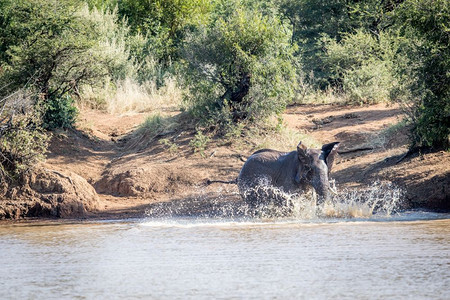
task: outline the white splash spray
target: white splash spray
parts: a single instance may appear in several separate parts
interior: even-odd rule
[[[209,193],[200,188],[196,197],[155,204],[146,209],[146,216],[159,218],[188,217],[223,219],[287,219],[308,220],[322,218],[360,218],[385,217],[390,216],[401,208],[403,191],[389,182],[376,182],[370,186],[353,189],[338,190],[331,201],[316,206],[316,194],[312,188],[300,195],[296,194],[289,194],[262,181],[256,188],[247,192],[255,191],[267,197],[265,203],[252,208],[242,200],[235,187],[220,187],[213,193]]]

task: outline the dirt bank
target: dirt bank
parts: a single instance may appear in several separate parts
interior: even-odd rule
[[[211,203],[240,201],[235,187],[223,185],[204,186],[206,179],[232,180],[236,177],[245,159],[258,145],[249,143],[224,143],[218,140],[211,140],[202,154],[194,152],[189,144],[196,131],[183,120],[183,127],[161,132],[156,136],[138,136],[132,132],[145,120],[146,114],[114,116],[98,111],[82,111],[76,130],[54,132],[46,163],[42,164],[18,186],[8,190],[0,188],[0,218],[17,218],[35,216],[102,218],[140,217],[157,205],[184,213],[192,212],[194,203],[197,210],[215,210]],[[354,188],[369,185],[376,181],[390,181],[405,189],[406,204],[410,206],[437,209],[450,209],[450,153],[444,152],[416,154],[396,163],[407,152],[407,127],[396,125],[402,118],[401,110],[397,107],[378,105],[355,107],[320,105],[316,106],[293,106],[288,108],[283,116],[286,126],[309,135],[319,143],[341,141],[340,155],[333,170],[333,176],[338,184],[338,188]],[[174,118],[182,118],[174,112]]]

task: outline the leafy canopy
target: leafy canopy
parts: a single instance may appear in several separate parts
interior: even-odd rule
[[[191,94],[188,101],[193,108],[194,114],[201,118],[217,121],[226,124],[266,117],[274,113],[280,113],[285,106],[286,101],[292,97],[295,74],[293,53],[295,49],[290,42],[291,31],[275,16],[264,16],[257,11],[245,9],[239,9],[225,18],[220,18],[209,27],[205,27],[198,31],[194,31],[188,38],[183,53],[188,65],[188,85],[191,89]]]

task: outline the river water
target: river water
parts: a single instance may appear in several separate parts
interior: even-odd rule
[[[96,222],[20,224],[0,226],[0,299],[268,299],[450,299],[450,214],[411,211],[383,217],[357,218],[268,219],[242,219],[178,217]]]

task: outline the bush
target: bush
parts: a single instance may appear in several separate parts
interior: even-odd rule
[[[210,138],[202,133],[199,129],[193,139],[189,142],[189,146],[192,148],[195,153],[198,151],[203,158],[205,156],[204,151],[206,150],[207,144],[210,142]]]
[[[410,0],[404,2],[395,13],[398,28],[402,34],[403,40],[398,56],[397,65],[398,76],[403,83],[401,88],[395,91],[396,98],[403,106],[412,125],[411,138],[411,147],[431,147],[437,149],[450,149],[450,46],[450,37],[448,27],[450,20],[450,3],[445,0],[428,1],[424,0]]]
[[[36,163],[44,159],[44,155],[47,149],[49,137],[42,129],[39,114],[34,108],[29,98],[19,91],[16,96],[8,99],[0,100],[0,111],[2,112],[0,116],[0,181],[8,181],[10,182],[18,180],[22,174],[36,165]]]
[[[72,89],[80,82],[99,76],[104,72],[96,68],[98,59],[96,53],[90,52],[97,39],[95,30],[96,26],[87,20],[82,19],[77,8],[78,1],[65,0],[61,1],[26,0],[18,0],[10,3],[5,8],[5,14],[9,21],[6,28],[2,31],[2,35],[9,38],[9,44],[7,48],[7,58],[5,62],[5,80],[11,83],[10,87],[14,90],[23,86],[31,80],[38,89],[45,100],[51,95],[59,96]]]
[[[397,47],[389,33],[382,33],[377,37],[363,30],[359,30],[353,34],[346,34],[340,42],[327,38],[322,39],[326,49],[326,54],[324,60],[326,67],[331,73],[330,78],[335,86],[340,87],[347,96],[350,102],[355,103],[376,103],[390,100],[391,91],[395,88],[396,82],[394,75],[393,59]]]
[[[190,89],[190,94],[185,98],[194,116],[209,125],[221,129],[239,122],[252,122],[258,120],[262,120],[275,113],[280,113],[285,107],[286,102],[293,96],[293,87],[295,80],[295,73],[293,55],[294,48],[290,43],[291,34],[287,27],[275,16],[263,16],[256,11],[239,9],[225,19],[220,18],[209,27],[200,30],[191,34],[187,39],[183,54],[188,63],[187,78],[187,84]]]
[[[325,35],[334,40],[340,40],[342,33],[349,32],[352,27],[350,20],[350,9],[347,1],[337,0],[330,0],[326,1],[320,0],[310,0],[306,1],[290,0],[277,0],[279,10],[291,24],[293,32],[292,40],[300,45],[298,56],[302,63],[303,72],[314,74],[315,82],[315,87],[326,88],[330,84],[328,80],[329,70],[324,66],[323,57],[323,48],[320,42],[321,37]]]
[[[66,129],[68,128],[72,128],[76,120],[78,114],[78,110],[74,105],[74,101],[70,95],[66,94],[60,98],[52,97],[47,100],[43,105],[44,110],[43,121],[43,127],[46,129],[62,128]]]
[[[308,83],[314,84],[314,87],[324,90],[330,87],[334,89],[334,83],[333,78],[335,74],[326,63],[327,52],[321,40],[325,36],[338,43],[352,35],[356,32],[364,32],[371,33],[374,37],[386,31],[392,24],[389,13],[397,7],[402,1],[392,0],[381,1],[377,0],[353,1],[331,0],[326,1],[320,0],[309,0],[305,1],[293,0],[278,0],[276,2],[282,15],[290,22],[293,30],[293,35],[292,40],[297,43],[300,47],[298,54],[301,61],[303,71],[308,74],[313,72],[314,76],[314,80]],[[349,52],[345,55],[357,57],[361,55],[355,50],[360,50],[363,43],[356,49],[348,48]]]
[[[432,147],[438,149],[445,149],[450,152],[450,95],[447,95],[445,98],[441,99],[433,95],[427,95],[427,97],[418,103],[416,105],[412,131],[413,146],[419,146]]]

